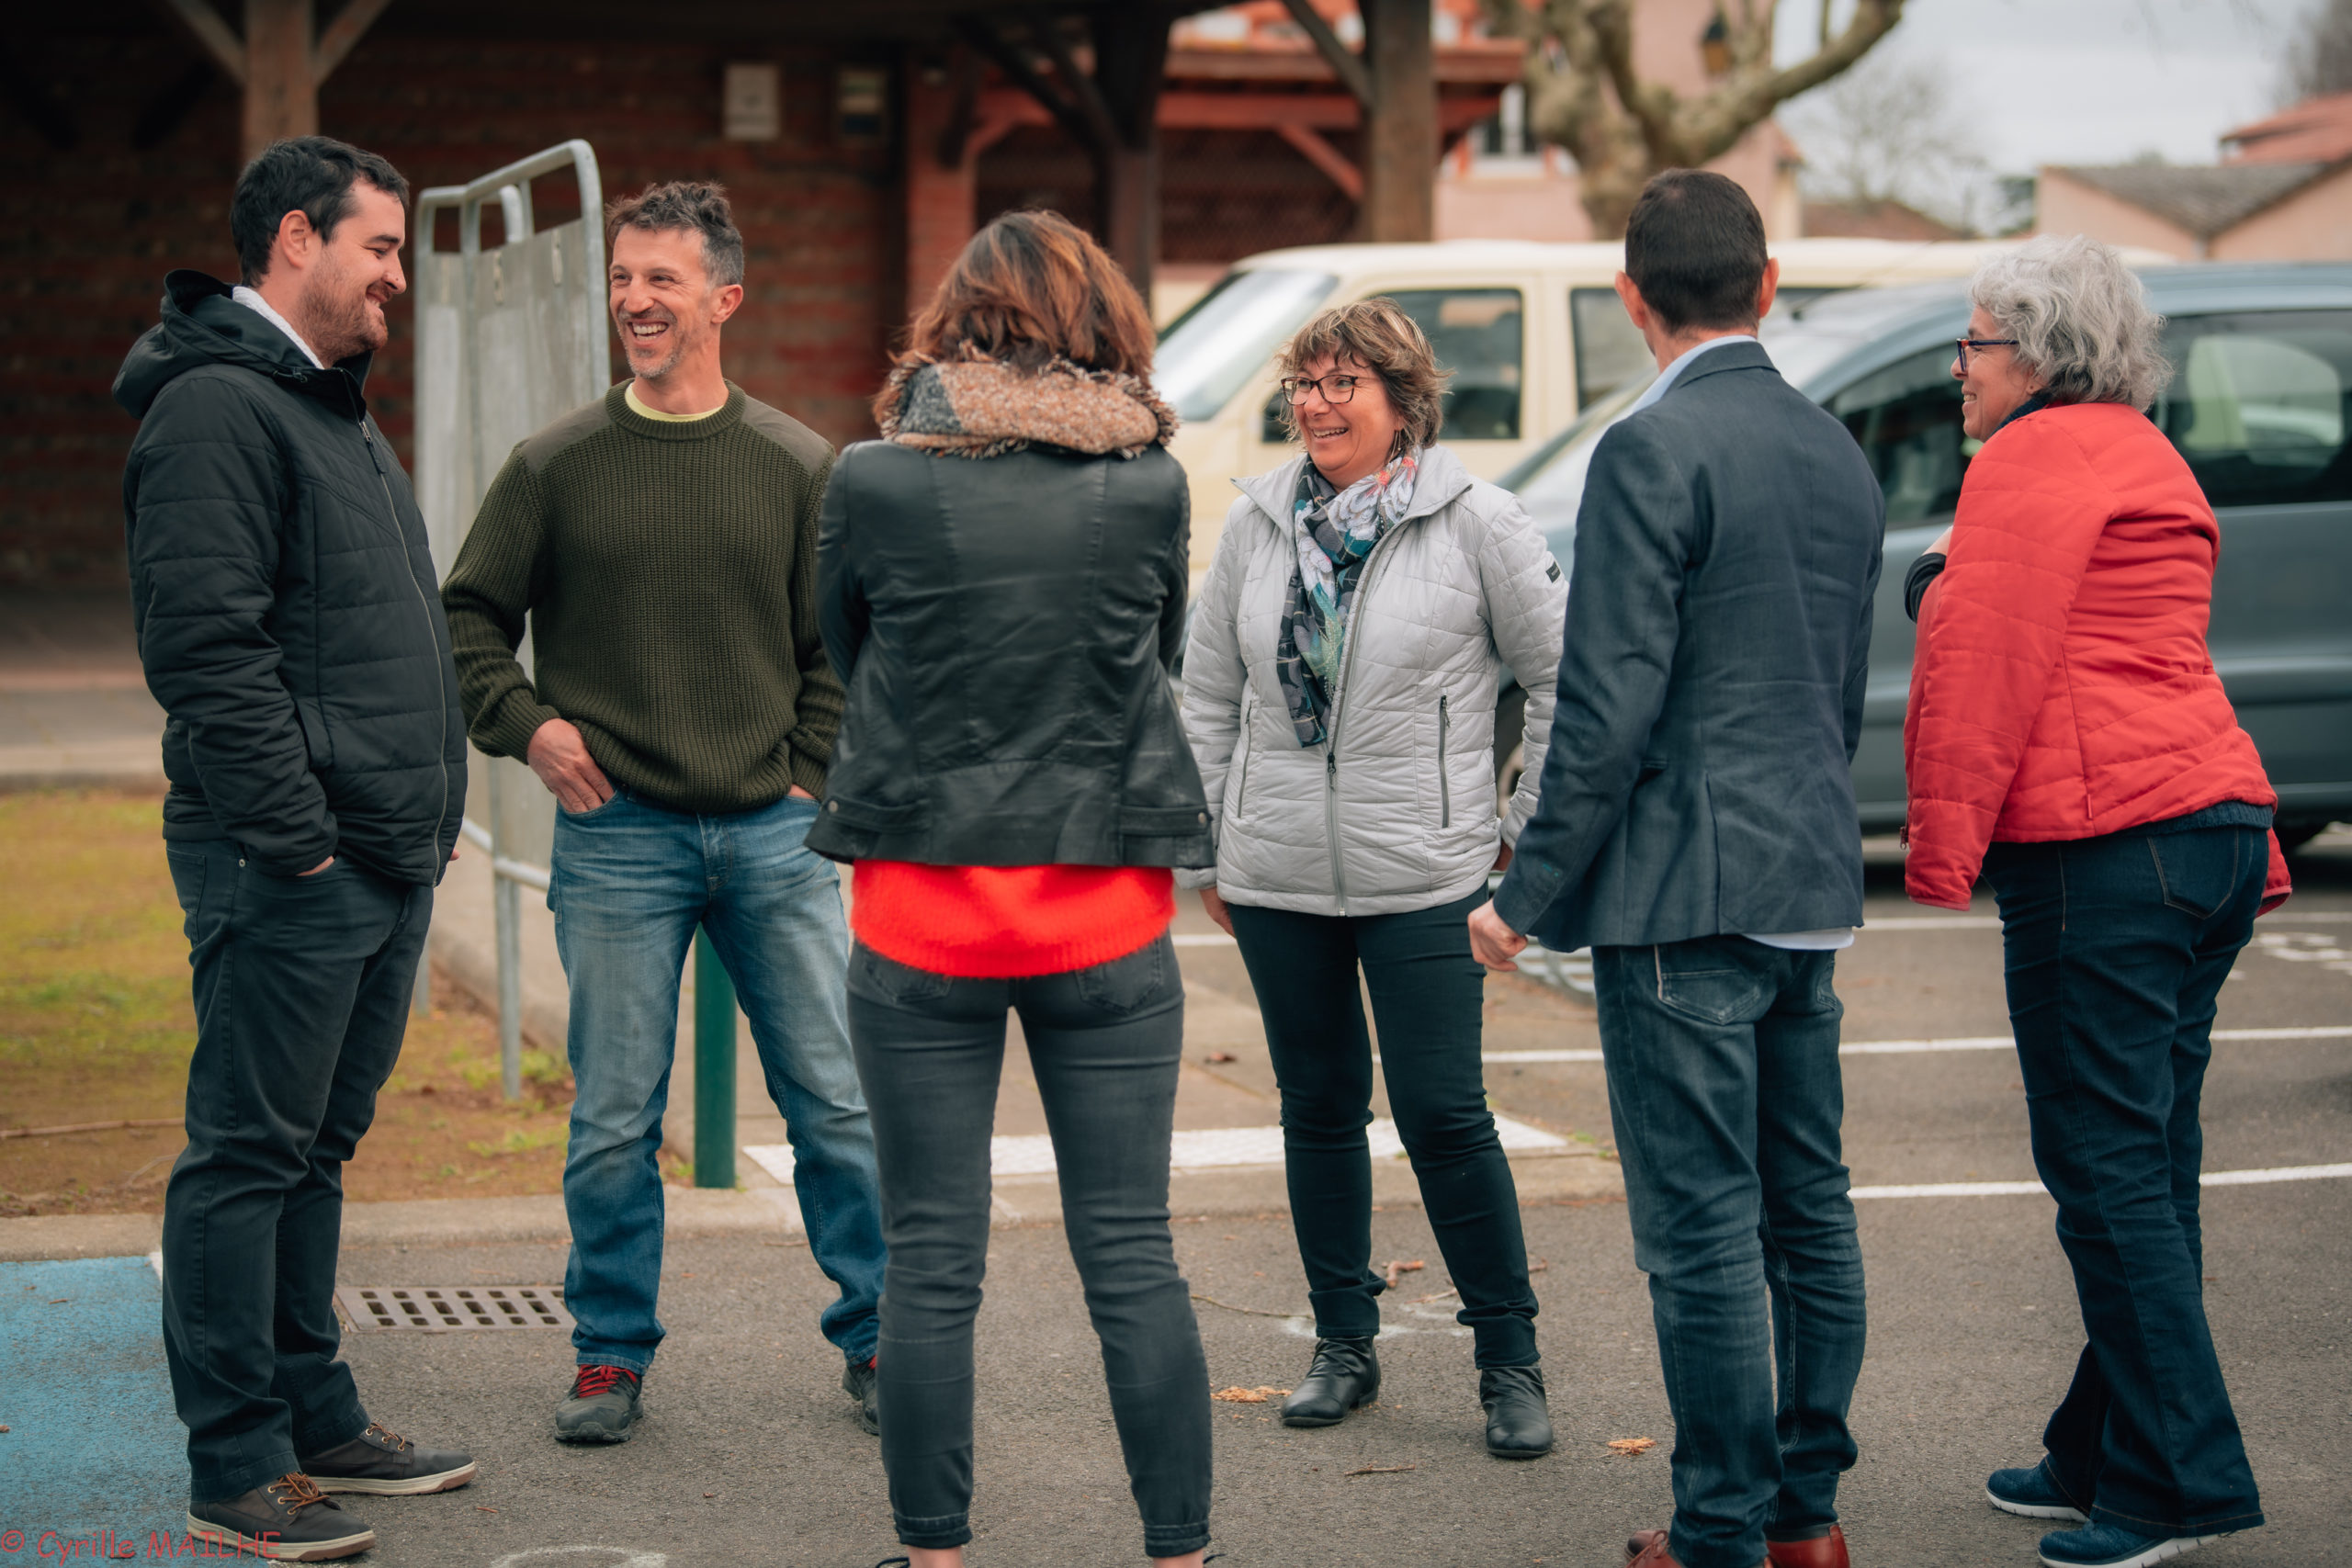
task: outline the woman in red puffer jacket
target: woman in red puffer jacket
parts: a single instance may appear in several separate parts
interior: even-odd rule
[[[1965,908],[1981,866],[2004,918],[2007,996],[2027,1091],[2036,1166],[2059,1206],[2058,1234],[2075,1273],[2089,1341],[2035,1467],[1995,1472],[1986,1490],[1993,1506],[2028,1517],[2086,1521],[2041,1540],[2043,1562],[2128,1568],[2264,1521],[2201,1304],[2199,1103],[2217,995],[2256,917],[2290,892],[2271,823],[2277,797],[2211,663],[2205,637],[2220,536],[2211,509],[2180,455],[2143,413],[2170,377],[2140,284],[2109,248],[2080,238],[2038,241],[1982,268],[1969,288],[1974,313],[1956,359],[1966,434],[1985,442],[1968,471],[1946,556],[1924,556],[1907,587],[1920,627],[1905,737],[1910,897],[1934,907]]]

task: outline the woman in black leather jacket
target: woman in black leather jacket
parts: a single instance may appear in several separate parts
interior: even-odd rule
[[[1025,211],[1000,218],[971,242],[923,312],[875,409],[884,438],[842,452],[825,496],[820,539],[820,615],[848,701],[811,849],[854,864],[849,1027],[875,1127],[888,1247],[878,1365],[882,1443],[895,1525],[914,1568],[956,1568],[970,1535],[972,1337],[989,1235],[990,1134],[1008,1009],[1017,1010],[1054,1134],[1069,1241],[1091,1308],[1148,1553],[1169,1568],[1195,1568],[1208,1543],[1210,1436],[1205,1359],[1167,1224],[1170,1149],[1182,1032],[1182,987],[1167,927],[1173,914],[1171,869],[1212,864],[1205,802],[1166,678],[1179,647],[1188,570],[1188,489],[1165,444],[1176,422],[1147,382],[1154,335],[1140,299],[1099,246],[1057,215]]]

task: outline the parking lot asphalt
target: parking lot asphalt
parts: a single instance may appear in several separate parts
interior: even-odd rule
[[[364,1562],[417,1568],[867,1567],[894,1553],[877,1446],[857,1431],[814,1319],[831,1292],[798,1236],[777,1233],[673,1239],[664,1267],[665,1346],[647,1384],[648,1419],[626,1447],[572,1450],[548,1436],[571,1357],[560,1332],[352,1333],[345,1344],[373,1416],[430,1445],[469,1447],[484,1463],[474,1486],[441,1497],[351,1500],[383,1542]],[[1559,1449],[1517,1466],[1484,1455],[1467,1338],[1452,1321],[1444,1268],[1419,1209],[1392,1203],[1375,1217],[1375,1261],[1424,1260],[1386,1299],[1383,1400],[1335,1429],[1287,1431],[1268,1404],[1217,1404],[1216,1547],[1231,1564],[1615,1565],[1627,1530],[1666,1522],[1671,1429],[1621,1201],[1532,1202],[1525,1211]],[[1879,1198],[1858,1204],[1871,1297],[1871,1342],[1853,1417],[1862,1453],[1840,1502],[1859,1564],[2030,1564],[2039,1528],[1984,1506],[1985,1472],[2030,1461],[2079,1346],[2079,1318],[2042,1195]],[[2208,1304],[2271,1525],[2197,1553],[2217,1568],[2352,1562],[2351,1181],[2338,1178],[2215,1187],[2207,1193]],[[997,1230],[981,1320],[975,1568],[1134,1563],[1141,1553],[1091,1333],[1057,1226]],[[1862,1188],[2030,1180],[2022,1093],[2009,1052],[1965,1045],[1848,1056],[1848,1157]],[[1901,898],[1898,870],[1881,857],[1871,872],[1870,926],[1838,964],[1849,1044],[1947,1045],[2006,1035],[1996,927],[1944,923]],[[2209,1174],[2352,1163],[2352,1037],[2318,1033],[2222,1040],[2205,1098]],[[1181,1216],[1176,1232],[1217,1388],[1289,1387],[1305,1369],[1304,1285],[1272,1171],[1264,1213]],[[2298,859],[2299,897],[2260,927],[2223,998],[2223,1032],[2352,1029],[2352,833],[2338,832]],[[346,1248],[341,1277],[355,1285],[538,1283],[560,1280],[562,1245],[536,1242]],[[1497,1061],[1487,1070],[1498,1111],[1580,1141],[1610,1142],[1604,1084],[1598,1063]],[[1488,987],[1488,1055],[1586,1051],[1599,1043],[1587,1001],[1512,980]],[[1195,943],[1182,950],[1188,982],[1202,1007],[1247,1005],[1247,980],[1231,948]],[[1268,1089],[1261,1047],[1232,1030],[1201,1068],[1246,1096]],[[41,1527],[59,1502],[11,1488],[0,1447],[0,1528]],[[123,1413],[176,1442],[165,1402]],[[1628,1457],[1607,1445],[1645,1436],[1657,1447]],[[0,1424],[27,1391],[0,1383]]]

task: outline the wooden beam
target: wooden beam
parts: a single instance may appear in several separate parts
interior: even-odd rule
[[[1092,145],[1093,129],[1080,111],[1059,96],[1041,73],[983,17],[967,14],[955,18],[958,31],[1046,110],[1082,146]]]
[[[246,76],[246,54],[244,43],[208,0],[155,0],[161,12],[209,59],[233,82],[242,86]]]
[[[1054,19],[1034,9],[1022,13],[1034,40],[1044,50],[1091,132],[1093,143],[1100,153],[1107,157],[1122,141],[1109,107],[1094,80],[1080,65]]]
[[[314,85],[322,85],[341,65],[362,37],[389,6],[392,0],[348,0],[318,39],[312,53],[311,72]]]
[[[1352,98],[1330,92],[1316,94],[1179,92],[1163,93],[1157,107],[1157,123],[1161,130],[1277,130],[1283,125],[1295,125],[1324,132],[1361,130],[1365,117]],[[974,153],[1015,128],[1059,123],[1028,94],[999,86],[981,93],[968,149]],[[1492,93],[1470,96],[1448,96],[1439,100],[1438,119],[1441,131],[1450,141],[1498,111],[1499,96]]]
[[[1364,186],[1361,170],[1317,131],[1297,123],[1284,123],[1274,126],[1274,131],[1322,172],[1352,200],[1362,202]]]
[[[317,86],[312,65],[312,0],[245,0],[244,154],[249,160],[272,141],[317,133]]]
[[[1100,202],[1106,244],[1148,304],[1160,242],[1161,164],[1158,107],[1164,83],[1170,17],[1158,6],[1132,3],[1098,9],[1091,17],[1095,91],[1114,131],[1111,150],[1102,167],[1106,186]]]
[[[1360,0],[1366,26],[1366,53],[1378,112],[1367,117],[1362,239],[1375,242],[1427,242],[1434,237],[1434,176],[1438,150],[1438,110],[1431,32],[1431,0]]]
[[[1373,79],[1363,61],[1347,48],[1308,0],[1283,0],[1286,9],[1350,93],[1369,114],[1374,108],[1375,94]]]

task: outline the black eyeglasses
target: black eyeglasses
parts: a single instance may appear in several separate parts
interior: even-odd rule
[[[1963,337],[1956,339],[1959,369],[1964,375],[1967,369],[1971,351],[1996,346],[2016,346],[2018,341],[2015,339],[1977,339]]]
[[[1280,386],[1283,396],[1293,405],[1303,403],[1310,391],[1318,391],[1328,403],[1340,405],[1350,402],[1357,387],[1363,378],[1356,376],[1334,373],[1321,378],[1287,377],[1281,379]]]

